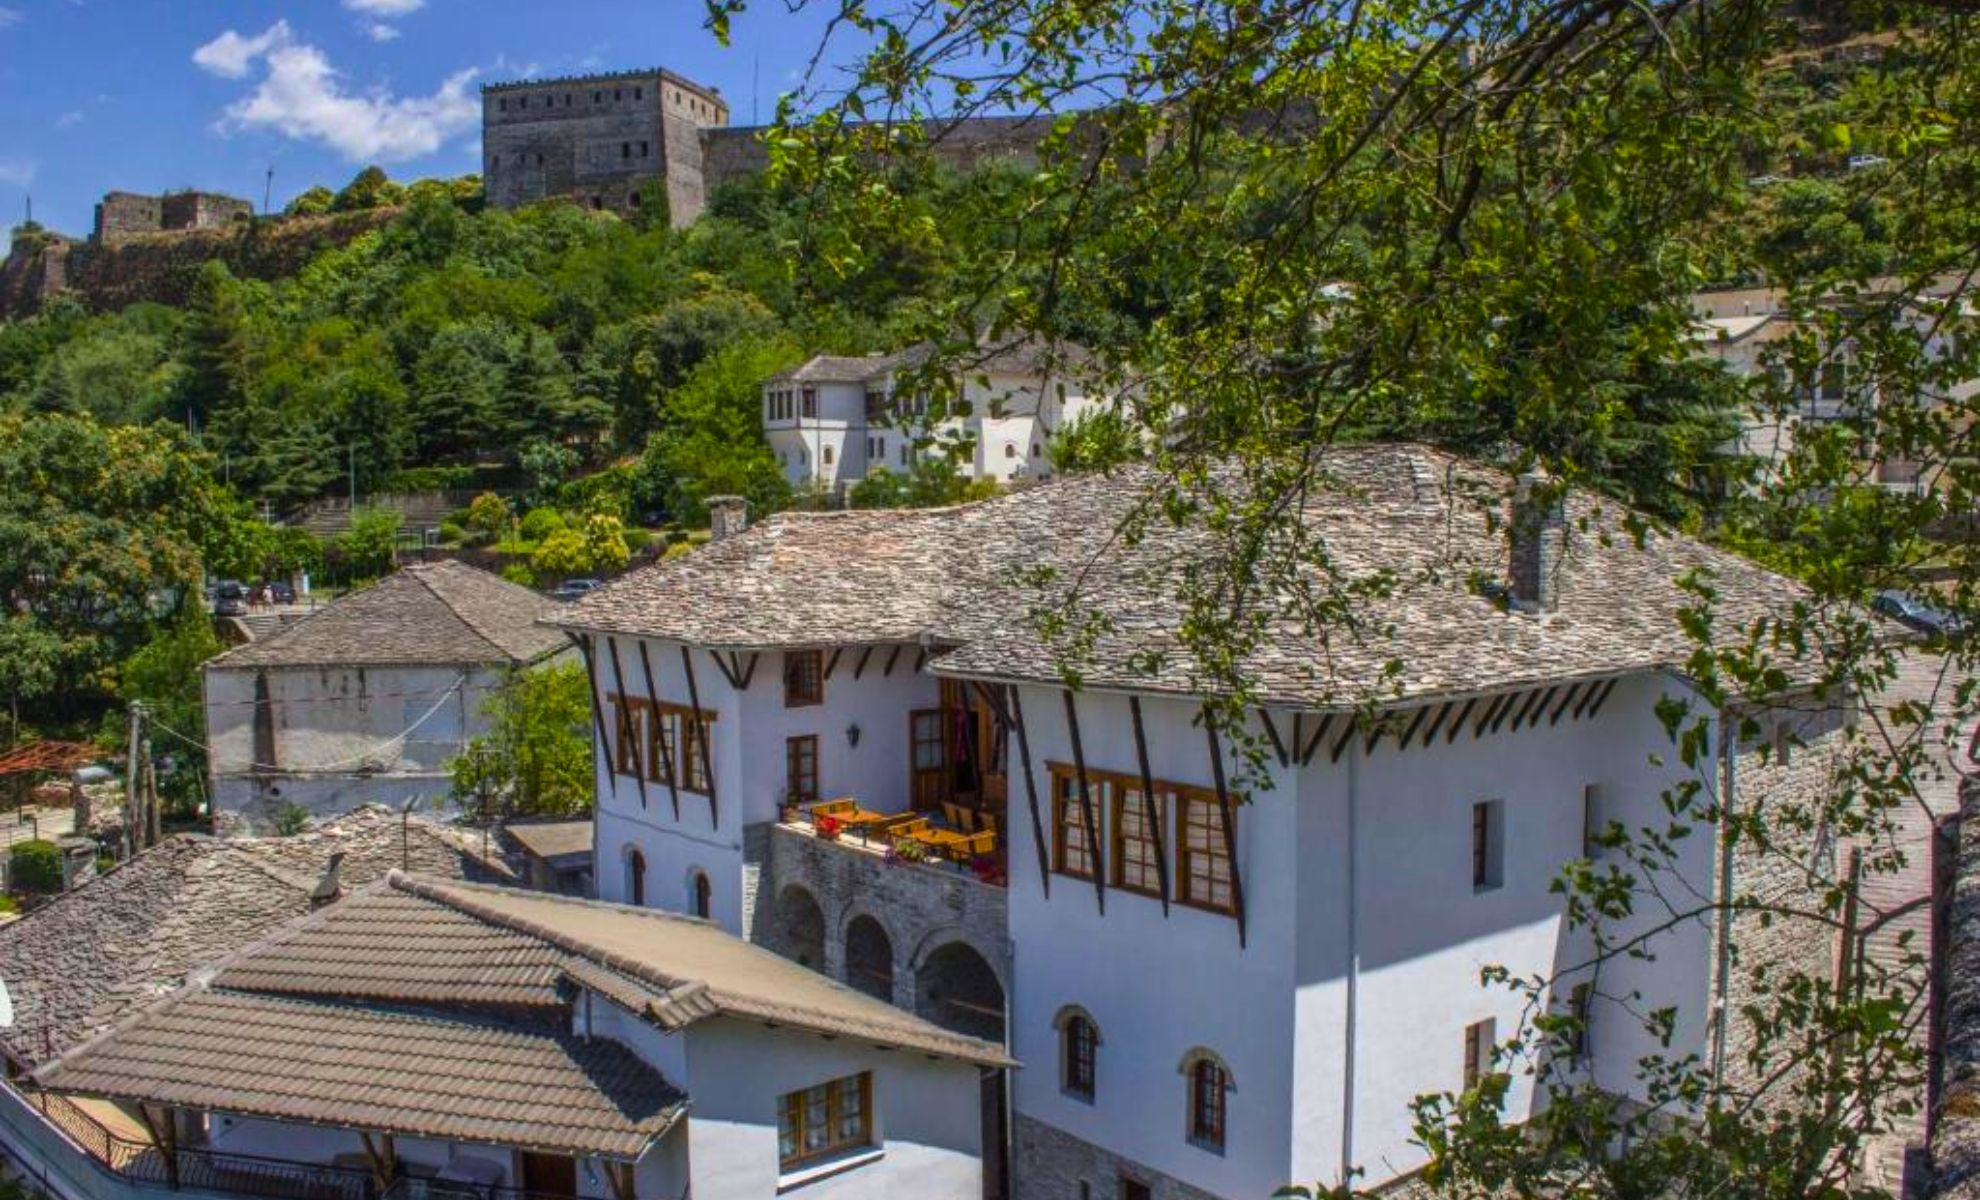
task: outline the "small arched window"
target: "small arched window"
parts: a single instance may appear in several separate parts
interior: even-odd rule
[[[834,448],[830,445],[825,445],[822,449],[822,459],[823,465],[829,466],[833,464],[834,460]]]
[[[1097,1052],[1101,1041],[1098,1029],[1090,1014],[1077,1005],[1068,1005],[1060,1011],[1054,1022],[1060,1033],[1061,1087],[1065,1093],[1077,1099],[1093,1101],[1097,1087]]]
[[[706,919],[711,916],[712,900],[712,886],[706,872],[696,870],[691,873],[689,901],[692,915]]]
[[[626,889],[627,903],[636,906],[645,906],[645,889],[646,861],[642,852],[636,848],[630,848],[626,856]]]
[[[1007,459],[1014,459],[1018,457],[1017,450],[1013,443],[1006,443],[1004,447],[1004,457]]]
[[[1180,1068],[1187,1082],[1187,1125],[1189,1141],[1204,1149],[1222,1153],[1226,1145],[1228,1093],[1235,1088],[1230,1070],[1220,1056],[1200,1046],[1185,1055]]]

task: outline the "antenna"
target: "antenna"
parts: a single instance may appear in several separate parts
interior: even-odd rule
[[[751,116],[751,125],[755,126],[760,124],[758,109],[759,92],[760,52],[752,56]]]
[[[264,186],[264,201],[261,212],[264,216],[268,215],[270,207],[270,199],[272,191],[272,181],[274,174],[274,170],[271,164],[266,171]]]

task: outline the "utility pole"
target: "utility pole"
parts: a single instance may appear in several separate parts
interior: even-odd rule
[[[262,215],[267,216],[269,212],[272,192],[272,181],[274,174],[274,170],[271,164],[266,171],[264,187],[264,201],[262,209]]]
[[[350,511],[354,516],[357,505],[357,494],[355,468],[355,447],[352,443],[348,448],[349,476],[349,497]]]
[[[127,753],[125,799],[125,834],[127,855],[134,855],[142,846],[141,824],[142,786],[140,759],[141,749],[144,739],[145,710],[142,702],[134,700],[128,704],[127,723]]]

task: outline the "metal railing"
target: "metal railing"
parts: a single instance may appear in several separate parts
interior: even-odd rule
[[[378,1200],[576,1200],[572,1194],[533,1191],[509,1187],[406,1177],[396,1180]],[[606,1186],[602,1182],[588,1193],[583,1185],[579,1184],[578,1195],[608,1195]]]
[[[20,1086],[17,1091],[40,1116],[108,1170],[134,1182],[177,1189],[193,1189],[275,1200],[379,1200],[371,1175],[367,1171],[219,1151],[203,1147],[181,1147],[171,1156],[152,1142],[132,1139],[114,1132],[64,1096]]]

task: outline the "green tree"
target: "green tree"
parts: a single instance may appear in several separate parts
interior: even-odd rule
[[[205,713],[200,666],[223,650],[204,611],[188,608],[121,665],[119,695],[125,701],[144,701],[158,724],[184,737],[158,740],[156,748],[172,750],[180,765],[160,780],[160,793],[180,816],[193,816],[202,798],[207,759]]]
[[[577,467],[578,457],[569,447],[549,438],[537,438],[524,443],[518,454],[518,462],[528,481],[528,489],[522,501],[532,511],[553,501],[557,491]]]
[[[390,179],[382,169],[376,166],[369,166],[360,171],[345,188],[336,194],[331,207],[333,211],[359,211],[398,205],[405,201],[405,189]]]
[[[594,569],[594,548],[583,532],[572,528],[560,528],[546,536],[531,556],[530,565],[537,578],[584,575]]]
[[[475,497],[468,509],[467,526],[491,540],[501,537],[508,531],[513,515],[509,504],[500,496],[491,492],[483,492]]]
[[[767,513],[785,506],[791,493],[782,471],[762,436],[760,416],[762,380],[794,364],[801,357],[795,346],[785,340],[747,341],[723,347],[694,368],[666,401],[661,427],[649,440],[640,467],[648,494],[654,495],[675,518],[703,523],[708,519],[702,500],[709,495],[738,494],[748,499],[754,512]]]
[[[575,815],[590,811],[593,788],[590,693],[583,666],[566,662],[515,674],[491,694],[482,709],[490,732],[472,740],[453,766],[453,796],[457,803],[471,805],[486,815],[524,816]]]
[[[397,543],[402,524],[401,514],[395,509],[366,509],[354,512],[348,530],[337,538],[336,545],[352,578],[359,580],[373,579],[390,572],[395,565]]]
[[[1046,445],[1048,460],[1054,471],[1063,474],[1108,470],[1132,460],[1140,451],[1140,435],[1130,420],[1114,408],[1095,408],[1053,432]]]
[[[327,214],[333,209],[337,195],[323,185],[316,185],[295,196],[284,209],[285,214],[291,216],[318,216]]]

